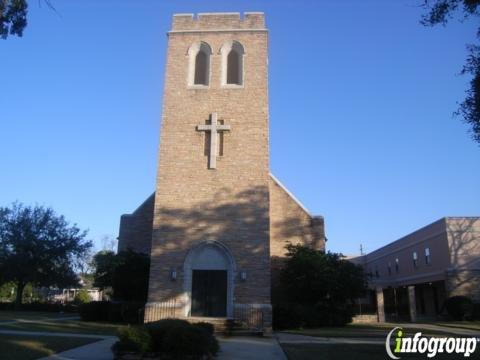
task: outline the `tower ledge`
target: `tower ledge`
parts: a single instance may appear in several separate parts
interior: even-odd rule
[[[241,14],[237,12],[231,13],[220,13],[176,14],[173,15],[172,28],[172,32],[196,31],[229,30],[247,31],[250,30],[259,30],[266,31],[264,13],[260,12],[245,12],[242,17]]]

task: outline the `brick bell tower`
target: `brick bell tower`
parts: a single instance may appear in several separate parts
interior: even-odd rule
[[[264,328],[271,327],[269,215],[268,53],[268,36],[263,13],[207,13],[203,14],[177,14],[173,16],[172,30],[168,32],[168,50],[166,66],[160,148],[154,205],[149,292],[145,315],[145,321],[153,321],[165,316],[221,318],[233,318],[253,309],[260,314]]]

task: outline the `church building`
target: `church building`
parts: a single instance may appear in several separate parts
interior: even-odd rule
[[[231,13],[175,14],[168,36],[168,42],[158,166],[155,192],[132,213],[121,217],[118,250],[130,249],[149,254],[151,258],[148,298],[145,310],[145,322],[168,317],[209,320],[228,319],[251,322],[253,318],[259,327],[266,329],[272,327],[271,284],[288,242],[325,250],[324,217],[311,215],[299,201],[271,173],[269,167],[268,42],[268,34],[263,13],[251,12],[246,14]]]

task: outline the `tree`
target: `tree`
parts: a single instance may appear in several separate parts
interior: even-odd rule
[[[91,241],[85,240],[86,232],[81,230],[75,225],[69,225],[63,216],[57,215],[52,209],[40,206],[28,207],[15,202],[10,208],[0,206],[0,273],[3,281],[10,281],[16,284],[17,289],[16,296],[16,306],[21,305],[23,292],[27,283],[31,283],[36,286],[55,286],[59,287],[74,286],[78,285],[78,278],[75,272],[80,266],[92,245]]]
[[[74,302],[78,304],[82,304],[87,303],[91,301],[91,298],[87,290],[85,289],[80,289],[76,295],[75,294]]]
[[[274,327],[279,329],[305,327],[313,327],[329,325],[334,326],[343,325],[351,321],[351,306],[354,300],[363,295],[367,285],[363,268],[343,259],[342,254],[326,253],[301,245],[288,245],[286,257],[280,275],[280,281],[272,283],[273,291],[276,296],[272,296]]]
[[[291,244],[287,246],[287,257],[285,265],[281,273],[281,280],[289,302],[294,303],[313,305],[317,303],[321,300],[328,300],[335,303],[344,303],[352,301],[361,296],[366,289],[366,278],[362,267],[343,259],[341,254],[331,253],[327,253],[304,246]]]
[[[113,298],[119,300],[145,302],[147,298],[150,260],[148,256],[144,254],[135,252],[131,250],[126,250],[115,255],[112,251],[101,251],[94,256],[93,265],[95,269],[94,278],[94,286],[103,289],[109,287],[113,287]]]
[[[454,114],[462,116],[465,122],[471,127],[470,131],[474,140],[480,144],[480,46],[472,44],[468,44],[467,49],[469,53],[465,64],[461,72],[462,75],[469,74],[473,76],[470,82],[470,88],[466,90],[466,97]],[[449,20],[453,18],[456,12],[460,12],[463,14],[462,19],[465,19],[471,16],[479,16],[479,12],[480,0],[425,0],[424,7],[428,12],[422,16],[421,23],[426,26],[433,26],[439,24],[446,25]],[[480,38],[480,28],[477,32],[477,38]]]
[[[6,282],[8,283],[3,283],[0,287],[0,302],[7,301],[11,301],[15,298],[15,294],[16,286],[13,282]]]
[[[28,5],[27,0],[0,0],[0,38],[6,39],[10,35],[15,35],[21,37],[27,25],[27,21]],[[40,6],[43,1],[51,11],[57,12],[55,8],[49,0],[38,1]]]
[[[27,24],[27,13],[28,5],[26,0],[0,0],[0,36],[4,39],[6,39],[10,33],[10,35],[16,35],[20,37],[23,35],[23,31]]]
[[[112,251],[107,251],[103,250],[94,255],[92,263],[92,266],[94,270],[94,281],[93,286],[105,291],[105,289],[113,286],[113,279],[115,270],[117,266],[117,259],[116,254]]]

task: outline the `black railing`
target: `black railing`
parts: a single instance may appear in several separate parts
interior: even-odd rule
[[[257,306],[251,305],[243,305],[235,308],[234,317],[235,322],[236,326],[246,330],[261,331],[263,330],[263,324],[264,320],[263,313],[262,309]]]
[[[142,318],[145,323],[159,320],[169,318],[176,318],[176,299],[171,299],[166,301],[157,303],[150,303],[144,308],[143,313],[138,313]]]

